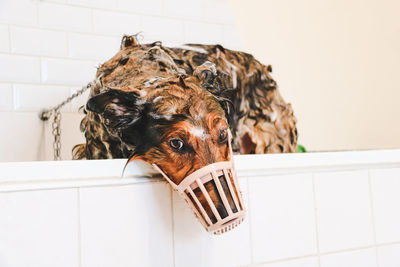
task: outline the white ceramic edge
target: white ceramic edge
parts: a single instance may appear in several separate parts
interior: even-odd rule
[[[72,161],[15,162],[0,163],[0,192],[43,189],[111,185],[121,185],[162,181],[159,179],[150,178],[158,173],[149,165],[140,161],[131,162],[127,167],[123,178],[121,175],[126,159],[108,160]],[[236,155],[234,159],[239,178],[281,173],[320,171],[331,171],[336,168],[341,170],[358,168],[400,167],[400,148],[391,150],[350,151],[342,152],[329,152],[261,155]]]

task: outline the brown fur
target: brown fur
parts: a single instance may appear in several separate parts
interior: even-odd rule
[[[296,123],[291,106],[282,99],[270,74],[272,67],[263,65],[248,54],[241,52],[228,50],[219,45],[189,45],[189,49],[163,47],[160,42],[142,45],[138,44],[133,36],[125,36],[122,42],[121,50],[98,69],[95,82],[91,90],[91,96],[86,108],[86,115],[81,124],[81,130],[85,133],[86,144],[77,145],[74,149],[74,159],[134,158],[157,164],[177,183],[190,173],[204,166],[217,161],[229,160],[228,145],[218,141],[220,134],[230,128],[233,136],[233,151],[245,153],[262,153],[295,152],[297,143]],[[183,141],[187,150],[178,152],[171,148],[171,139],[178,139]],[[203,131],[204,136],[199,137],[196,132]]]

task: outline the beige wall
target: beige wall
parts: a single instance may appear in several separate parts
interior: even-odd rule
[[[296,1],[292,0],[266,1],[258,0],[229,0],[236,18],[244,49],[254,55],[262,62],[273,66],[273,73],[286,100],[292,103],[298,122],[300,137],[299,142],[311,150],[332,150],[355,149],[390,148],[400,147],[400,18],[400,0],[337,0],[333,1],[307,0]]]

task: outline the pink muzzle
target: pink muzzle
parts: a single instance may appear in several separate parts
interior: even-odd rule
[[[178,185],[173,182],[157,165],[153,164],[154,168],[162,174],[176,191],[183,197],[207,231],[216,234],[222,234],[234,228],[244,220],[245,214],[245,209],[240,191],[236,174],[232,161],[227,161],[223,162],[216,162],[199,169],[183,179]]]

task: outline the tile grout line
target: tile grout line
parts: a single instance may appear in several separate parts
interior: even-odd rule
[[[91,23],[90,31],[91,33],[94,32],[94,21],[93,8],[90,8],[90,25]]]
[[[400,245],[400,242],[392,242],[388,243],[385,243],[374,245],[344,249],[320,253],[321,254],[310,254],[294,257],[277,259],[269,261],[264,261],[255,263],[248,265],[241,265],[241,267],[259,266],[263,266],[265,264],[269,264],[285,262],[289,261],[298,260],[315,257],[329,255],[337,254],[342,253],[351,252],[378,247],[383,247],[387,246]]]
[[[77,208],[78,226],[77,232],[78,242],[78,266],[81,267],[82,265],[82,254],[81,249],[82,251],[81,238],[81,217],[80,200],[80,189],[78,186],[77,191]]]
[[[48,31],[70,33],[82,34],[86,35],[88,34],[98,36],[107,37],[111,37],[122,36],[123,34],[99,33],[94,31],[94,27],[89,31],[68,30],[64,28],[53,28],[46,26],[41,26],[38,24],[36,25],[13,22],[11,25],[9,22],[1,21],[0,22],[1,25],[7,25],[25,28],[32,29]],[[185,23],[186,22],[197,23],[215,26],[219,26],[223,27],[228,26],[235,27],[235,25],[231,24],[203,21],[187,19],[187,18],[166,17],[162,16],[144,14],[134,13],[121,13],[125,14],[134,15],[140,17],[138,18],[145,17],[150,17],[155,18],[168,19],[177,21]],[[96,8],[88,8],[92,12],[96,10]],[[93,15],[92,18],[93,21]],[[92,22],[91,25],[92,27]]]
[[[43,26],[38,26],[26,24],[11,23],[13,24],[10,24],[10,27],[14,27],[27,29],[32,30],[47,31],[57,33],[72,33],[80,35],[90,35],[100,37],[112,37],[121,36],[116,34],[103,33],[99,33],[92,31],[85,31],[69,30],[63,29],[51,28]],[[0,21],[0,25],[9,25],[6,23],[1,23]]]
[[[313,196],[313,201],[314,215],[314,219],[316,235],[317,249],[318,261],[318,265],[319,267],[321,266],[320,257],[320,246],[319,235],[318,220],[318,216],[317,211],[318,213],[317,206],[316,192],[315,179],[315,175],[316,174],[312,173],[312,178]]]
[[[251,225],[250,212],[250,183],[249,179],[246,178],[247,192],[248,212],[247,210],[248,215],[247,215],[249,231],[250,247],[250,263],[253,264],[254,264],[254,253],[253,238],[253,234]]]
[[[370,204],[372,225],[373,233],[373,238],[375,247],[376,259],[376,266],[379,267],[379,261],[378,252],[377,239],[376,230],[375,219],[375,215],[373,201],[372,182],[370,168],[368,171],[368,184],[369,190]]]
[[[249,264],[251,265],[241,265],[238,267],[249,267],[264,266],[264,264],[270,264],[286,262],[290,261],[299,260],[315,257],[318,255],[316,254],[307,254],[309,255],[304,255],[295,257],[278,259],[273,260],[269,261],[265,261]]]
[[[57,56],[40,55],[36,54],[18,53],[12,53],[0,52],[0,55],[13,56],[18,56],[29,57],[39,59],[43,58],[46,59],[66,60],[79,61],[84,61],[92,63],[98,64],[99,59],[80,58],[69,57]]]
[[[36,1],[36,6],[35,4],[36,12],[36,17],[37,15],[36,22],[37,26],[40,27],[40,20],[39,16],[40,18],[39,5],[40,5],[39,1]]]
[[[172,224],[171,225],[172,229],[171,234],[172,232],[172,248],[173,254],[172,252],[173,260],[173,266],[176,266],[175,249],[175,231],[174,212],[173,198],[173,194],[174,192],[170,186],[169,187],[170,196],[171,206],[171,220]]]
[[[16,112],[17,110],[17,106],[18,108],[19,102],[18,104],[19,100],[17,90],[15,87],[15,83],[12,83],[12,94],[13,92],[12,96],[13,96],[12,102],[13,106],[12,107],[12,111],[10,112]]]
[[[39,68],[40,82],[42,85],[43,81],[43,74],[42,76],[43,72],[42,74],[43,70],[42,72],[43,66],[42,68],[43,62],[43,58],[41,55],[39,58],[40,63],[39,61],[40,64],[38,65],[40,65]]]
[[[8,33],[8,44],[9,46],[8,51],[11,55],[12,52],[12,48],[11,37],[11,28],[10,24],[7,25]]]
[[[70,58],[71,58],[70,47],[70,34],[68,31],[66,34],[66,41],[67,57]]]
[[[100,11],[112,13],[118,13],[128,15],[133,15],[146,16],[160,18],[176,20],[185,20],[193,22],[198,22],[208,24],[230,25],[232,26],[232,23],[231,23],[209,22],[209,21],[201,19],[193,19],[186,17],[176,17],[165,15],[152,14],[144,12],[124,11],[126,10],[115,8],[105,8],[81,5],[68,3],[48,2],[49,3],[59,6],[65,6],[78,8],[85,9],[90,9],[94,11]]]

